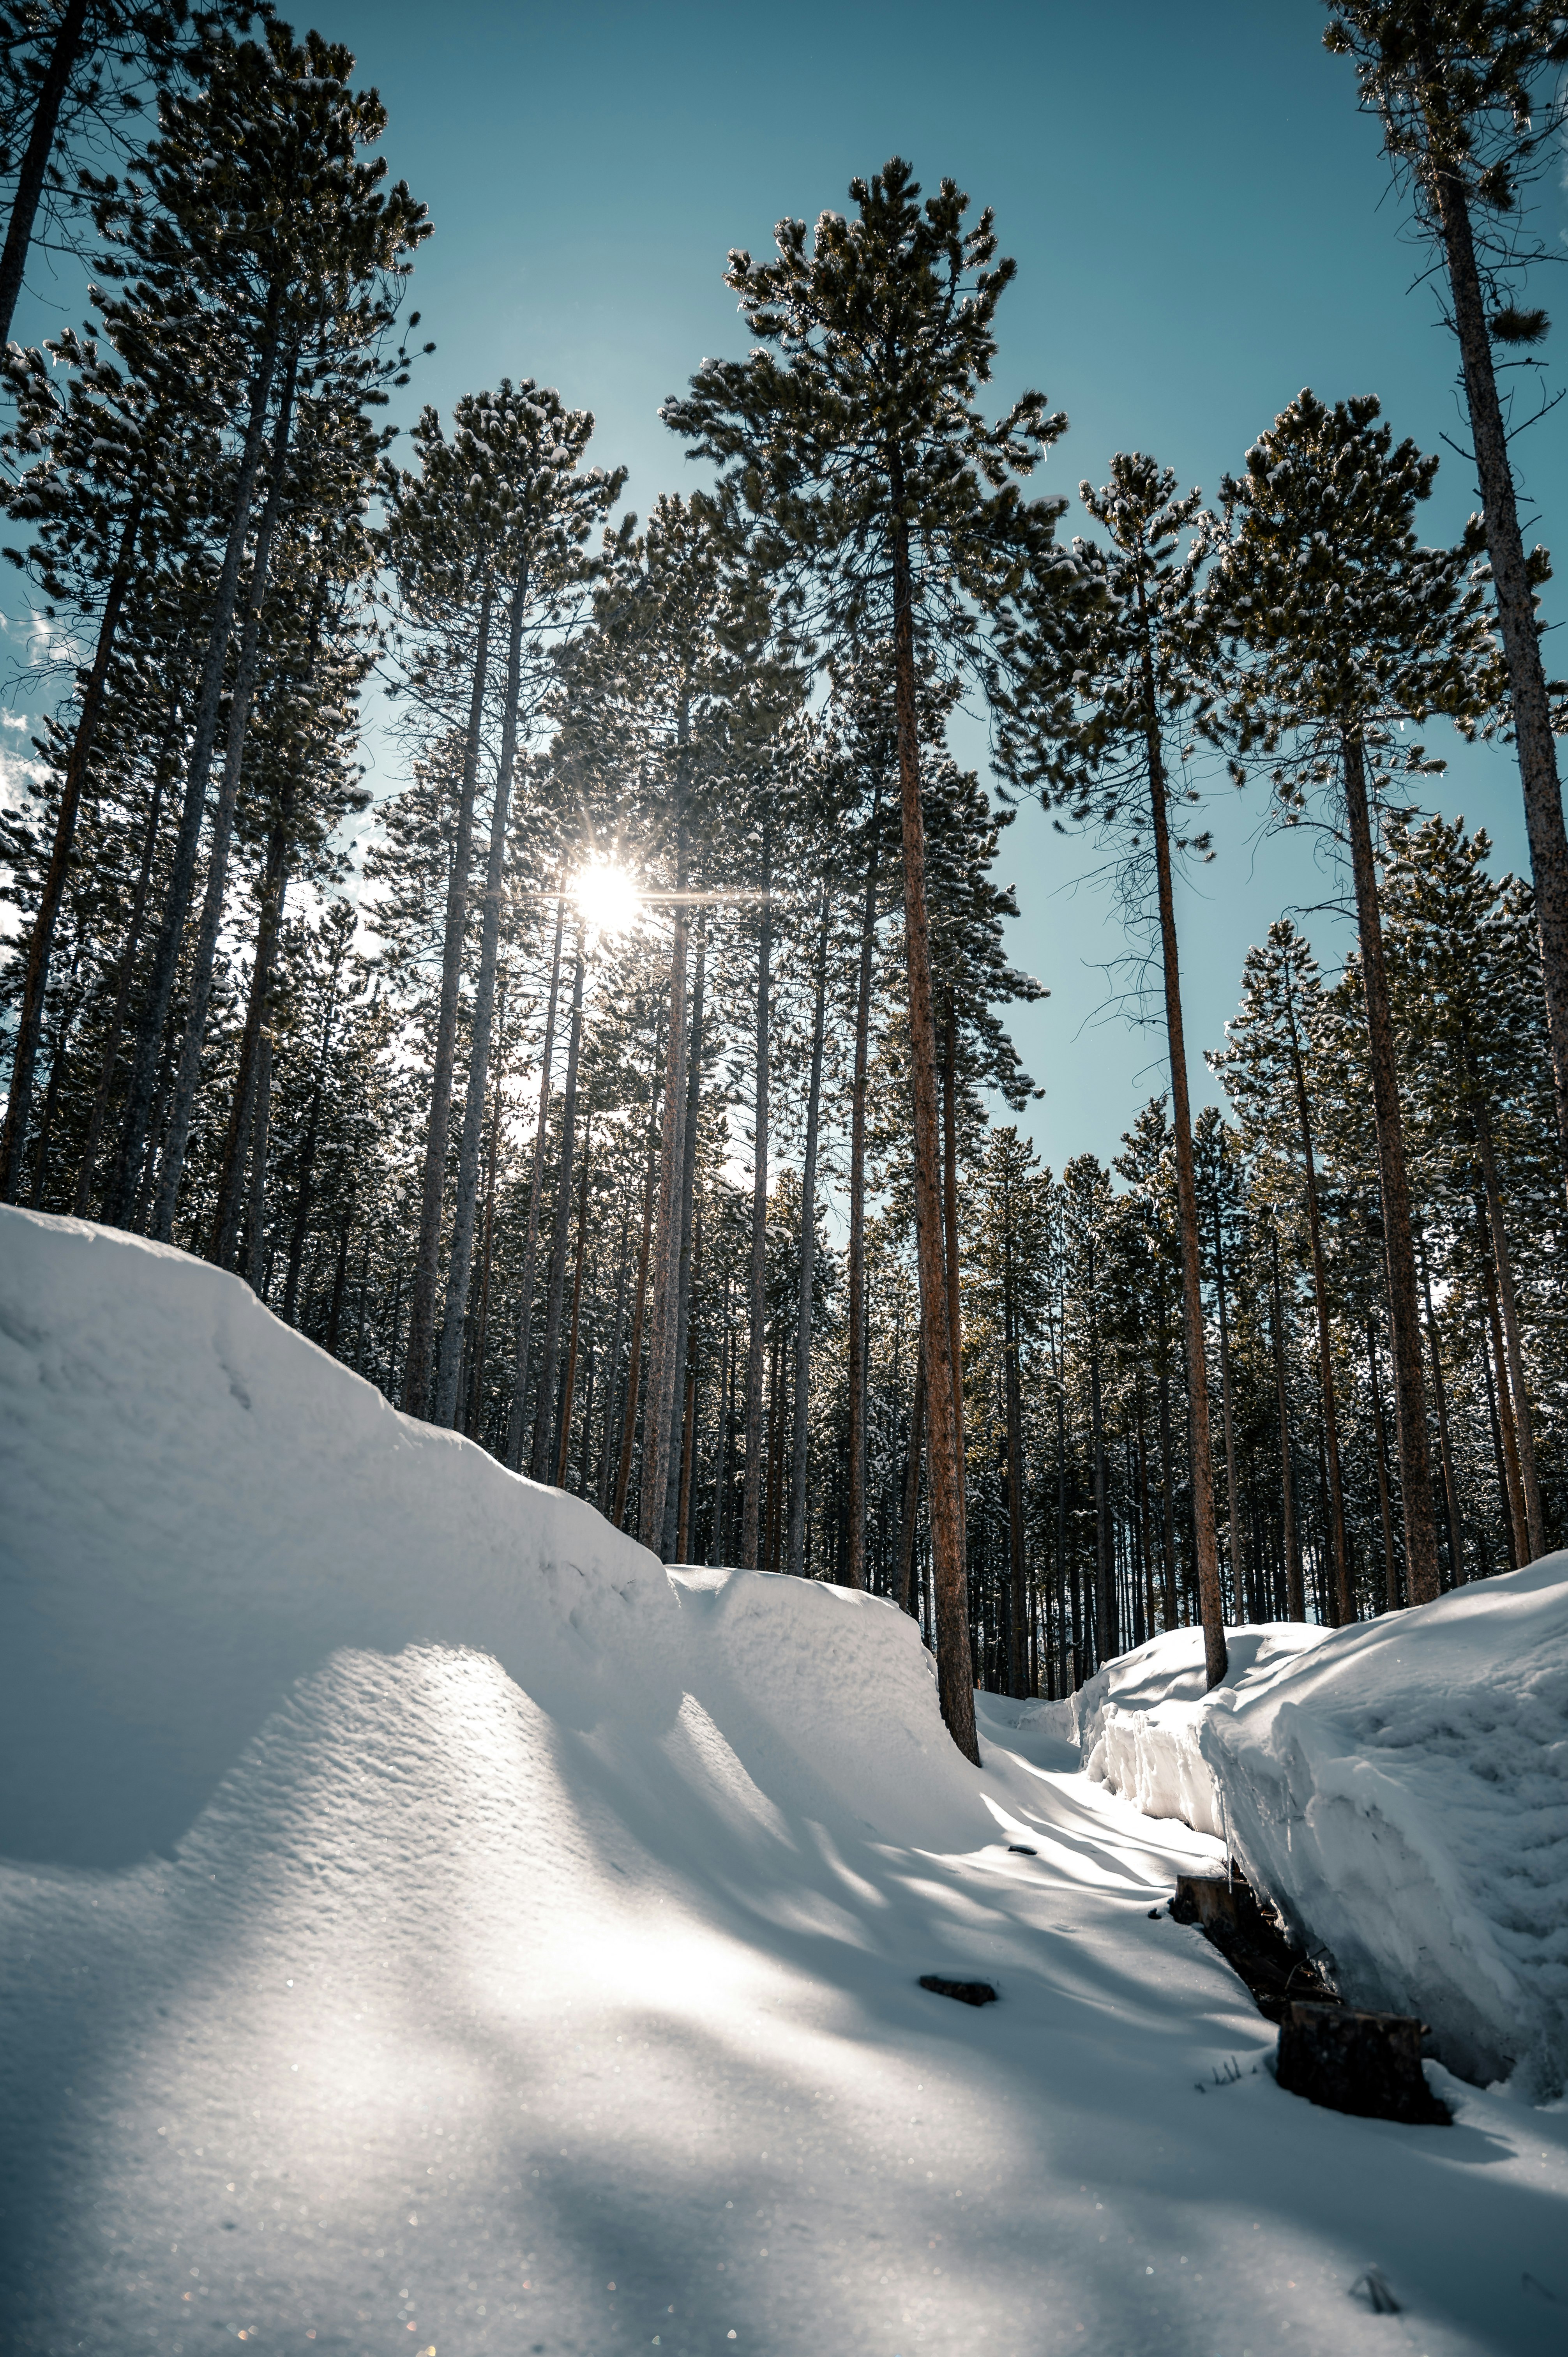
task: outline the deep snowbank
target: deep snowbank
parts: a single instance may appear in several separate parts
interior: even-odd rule
[[[220,2338],[334,2357],[527,2352],[989,2357],[1077,2346],[1239,2357],[1262,2333],[1319,2357],[1386,2357],[1386,2325],[1348,2295],[1369,2259],[1390,2274],[1427,2357],[1555,2349],[1568,2206],[1568,2121],[1452,2086],[1461,2125],[1440,2136],[1313,2112],[1266,2075],[1272,2036],[1212,1950],[1156,1910],[1178,1867],[1219,1856],[1207,1836],[1152,1822],[1077,1770],[1077,1752],[982,1697],[983,1773],[947,1743],[913,1626],[875,1600],[752,1574],[669,1574],[586,1509],[507,1475],[468,1444],[406,1421],[209,1268],[119,1235],[0,1211],[0,2342],[21,2357],[193,2356]],[[993,1978],[1004,2001],[977,2013],[922,1993],[919,1972]]]
[[[1488,2082],[1521,2069],[1521,2092],[1553,2096],[1568,2073],[1568,1555],[1559,1554],[1513,1574],[1457,1590],[1428,1607],[1337,1632],[1286,1623],[1228,1631],[1231,1671],[1220,1689],[1203,1695],[1201,1631],[1174,1631],[1105,1668],[1069,1704],[1047,1707],[1039,1719],[1081,1742],[1089,1771],[1151,1816],[1173,1816],[1221,1839],[1295,1923],[1331,1953],[1339,1984],[1360,2003],[1425,2016],[1445,2061],[1466,2077]]]

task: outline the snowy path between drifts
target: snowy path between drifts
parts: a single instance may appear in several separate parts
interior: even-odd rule
[[[265,2351],[613,2357],[637,2350],[784,2357],[1038,2357],[1038,2352],[1559,2352],[1568,2340],[1568,2118],[1433,2074],[1458,2115],[1446,2132],[1340,2118],[1281,2093],[1267,2072],[1274,2035],[1215,1952],[1161,1911],[1176,1869],[1219,1846],[1134,1809],[1079,1771],[1078,1755],[982,1696],[982,1772],[947,1743],[913,1624],[877,1600],[755,1574],[667,1573],[585,1508],[509,1476],[467,1444],[406,1421],[209,1268],[100,1231],[0,1212],[0,2344],[9,2352],[203,2352],[241,2336]],[[919,1990],[921,1972],[993,1980],[1002,2001],[976,2011]],[[1378,2266],[1404,2310],[1376,2317],[1351,2287]]]

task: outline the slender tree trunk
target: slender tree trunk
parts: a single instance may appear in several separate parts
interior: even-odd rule
[[[679,1254],[686,1111],[686,986],[687,915],[683,899],[676,902],[671,952],[659,1203],[653,1256],[653,1320],[647,1395],[644,1405],[639,1537],[654,1553],[661,1553],[669,1484],[671,1427],[677,1374],[675,1332],[678,1312]],[[682,827],[677,860],[677,891],[685,891],[686,866]]]
[[[961,1529],[966,1532],[967,1521],[961,1275],[958,1215],[957,1071],[957,1020],[955,996],[950,987],[947,996],[941,1077],[942,1095],[944,1262],[946,1273],[946,1294],[950,1340]]]
[[[324,1345],[328,1356],[338,1359],[342,1309],[346,1288],[349,1245],[352,1223],[352,1205],[341,1222],[328,1318]]]
[[[1550,702],[1520,521],[1503,413],[1498,392],[1481,275],[1475,249],[1468,193],[1442,91],[1429,74],[1421,93],[1428,129],[1428,180],[1447,265],[1498,621],[1508,672],[1539,925],[1560,1151],[1568,1178],[1568,833],[1565,829]]]
[[[1451,1444],[1438,1329],[1434,1311],[1426,1252],[1423,1240],[1421,1248],[1421,1270],[1427,1333],[1433,1365],[1434,1394],[1437,1413],[1440,1447],[1449,1536],[1450,1568],[1453,1585],[1464,1584],[1466,1577],[1464,1553],[1464,1523],[1460,1512]]]
[[[1476,1205],[1487,1311],[1497,1378],[1497,1407],[1500,1428],[1502,1462],[1505,1469],[1504,1488],[1510,1526],[1513,1564],[1517,1568],[1530,1561],[1528,1516],[1524,1494],[1515,1419],[1510,1400],[1504,1338],[1499,1315],[1495,1266],[1485,1218],[1485,1196]]]
[[[545,1322],[530,1469],[534,1480],[545,1481],[554,1462],[557,1365],[564,1290],[564,1274],[570,1227],[576,1104],[582,1028],[585,959],[583,929],[580,925],[575,960],[563,1114],[562,1146],[546,1305]]]
[[[867,1082],[870,1004],[875,933],[879,814],[881,781],[877,780],[868,827],[869,837],[857,985],[852,1103],[849,1189],[848,1295],[848,1396],[849,1413],[848,1551],[845,1585],[854,1589],[864,1589],[866,1508],[866,1365],[867,1323],[865,1234],[865,1105]]]
[[[918,1344],[908,1431],[908,1448],[899,1530],[897,1587],[899,1607],[919,1620],[918,1598],[916,1577],[916,1542],[926,1416],[925,1369],[922,1340]]]
[[[1369,1367],[1373,1410],[1373,1437],[1384,1566],[1385,1610],[1393,1611],[1400,1609],[1399,1581],[1393,1538],[1387,1468],[1387,1439],[1379,1372],[1375,1327],[1369,1315],[1366,1328]]]
[[[766,1351],[770,963],[772,931],[771,891],[771,829],[765,825],[763,839],[762,906],[758,949],[756,1017],[753,1183],[748,1303],[748,1340],[741,1562],[744,1567],[757,1566],[763,1479],[763,1396]]]
[[[259,1046],[270,999],[273,971],[287,883],[287,866],[295,780],[292,770],[285,779],[271,834],[262,880],[256,941],[239,1069],[225,1142],[207,1257],[224,1269],[233,1264],[241,1219],[247,1153],[254,1124]]]
[[[629,1211],[624,1211],[618,1265],[617,1286],[611,1344],[606,1365],[600,1459],[596,1501],[601,1514],[608,1511],[617,1380],[625,1334],[625,1317],[629,1236]]]
[[[1162,1275],[1158,1288],[1158,1321],[1159,1330],[1161,1474],[1162,1501],[1161,1522],[1165,1626],[1168,1631],[1178,1625],[1179,1618],[1175,1545],[1173,1475],[1174,1453],[1170,1403],[1168,1332],[1165,1286]]]
[[[119,1147],[104,1214],[111,1224],[124,1225],[141,1197],[144,1158],[155,1092],[194,881],[226,662],[279,345],[284,287],[280,278],[270,290],[222,566],[217,583],[197,705],[182,807],[145,1002],[142,1009]]]
[[[145,920],[166,780],[161,752],[143,842],[130,918],[117,974],[114,998],[100,1065],[100,1072],[77,1176],[73,1203],[74,1215],[84,1218],[90,1211],[99,1151],[112,1093]]]
[[[585,1253],[590,1183],[592,1102],[585,1110],[583,1153],[569,1336],[554,1478],[557,1488],[564,1488],[565,1483],[580,1338],[582,1288]]]
[[[641,1361],[656,1183],[659,1163],[657,1103],[650,1112],[650,1133],[644,1189],[640,1241],[632,1329],[628,1352],[627,1384],[620,1451],[611,1517],[618,1529],[623,1527],[636,1433],[641,1372]]]
[[[801,1179],[800,1273],[795,1336],[795,1367],[786,1569],[795,1577],[804,1576],[812,1319],[816,1246],[815,1187],[825,1022],[826,983],[832,907],[825,888],[822,895],[805,1143]]]
[[[124,603],[134,574],[136,545],[146,498],[146,478],[140,479],[122,527],[117,559],[107,592],[93,661],[68,761],[49,861],[28,945],[22,1001],[13,1049],[11,1082],[0,1142],[0,1200],[12,1200],[19,1182],[54,936],[69,876],[84,783],[102,711],[104,688]],[[0,261],[0,301],[3,297],[4,263]],[[80,32],[81,0],[74,5]],[[161,800],[161,775],[154,804]]]
[[[1232,1592],[1238,1622],[1250,1616],[1245,1600],[1243,1561],[1238,1533],[1237,1507],[1239,1493],[1236,1479],[1234,1429],[1227,1296],[1224,1269],[1221,1210],[1217,1178],[1214,1200],[1215,1253],[1222,1397],[1222,1418],[1227,1480],[1227,1524]]]
[[[68,1064],[70,1035],[81,1003],[81,992],[74,989],[61,1017],[53,1055],[36,1151],[29,1207],[39,1210],[44,1207],[51,1137],[61,1088]]]
[[[529,1211],[515,1347],[513,1382],[505,1443],[505,1464],[514,1471],[521,1471],[528,1382],[531,1331],[550,1098],[564,916],[564,895],[557,897],[557,910],[542,1064],[539,1110],[533,1152]]]
[[[1024,1539],[1024,1479],[1017,1312],[1011,1207],[1009,1203],[1004,1260],[1004,1373],[1007,1465],[1006,1474],[1011,1600],[1010,1689],[1016,1697],[1030,1691],[1026,1632],[1028,1622]]]
[[[1355,1616],[1347,1550],[1345,1508],[1314,1139],[1294,1001],[1287,980],[1286,1011],[1290,1038],[1294,1085],[1304,1157],[1326,1452],[1330,1534],[1334,1577],[1328,1591],[1329,1618],[1333,1625],[1348,1625]]]
[[[428,1410],[435,1341],[435,1312],[462,970],[468,909],[473,814],[489,662],[492,591],[487,585],[480,603],[474,674],[454,835],[445,919],[442,979],[431,1085],[431,1101],[422,1178],[421,1206],[401,1402],[404,1412],[423,1417]]]
[[[1547,1552],[1541,1497],[1537,1469],[1532,1415],[1527,1391],[1517,1298],[1487,1108],[1477,1084],[1471,1099],[1480,1155],[1509,1370],[1509,1387],[1512,1397],[1529,1546],[1528,1561],[1537,1560]]]
[[[1169,839],[1166,783],[1152,656],[1145,636],[1143,662],[1152,827],[1155,845],[1169,1066],[1171,1074],[1187,1356],[1193,1503],[1200,1611],[1204,1631],[1207,1683],[1211,1687],[1223,1680],[1228,1669],[1215,1524],[1206,1352],[1196,1186]]]
[[[498,1069],[491,1092],[492,1107],[486,1174],[485,1203],[481,1232],[481,1269],[473,1356],[473,1378],[466,1421],[469,1437],[480,1439],[483,1417],[484,1378],[493,1260],[494,1215],[498,1178],[507,989],[503,976],[498,1011]]]
[[[667,1560],[684,1557],[678,1539],[680,1472],[684,1460],[685,1382],[693,1257],[693,1217],[704,1014],[706,923],[699,916],[690,1039],[687,1059],[687,1100],[682,1160],[680,1250],[674,1351],[679,1412],[673,1415],[669,1448],[669,1468],[661,1553]]]
[[[82,46],[88,0],[68,0],[40,88],[20,168],[5,243],[0,252],[0,347],[9,341],[62,103]]]
[[[1359,738],[1347,734],[1342,740],[1347,811],[1353,864],[1378,1146],[1389,1287],[1395,1404],[1409,1602],[1428,1603],[1440,1592],[1412,1222],[1397,1074],[1362,747]]]
[[[529,565],[526,556],[520,566],[511,598],[502,733],[493,804],[481,929],[480,958],[472,1016],[469,1060],[444,1315],[437,1361],[435,1421],[445,1426],[455,1423],[476,1222],[480,1146],[483,1131],[505,874],[507,826],[517,740],[521,691],[521,635],[529,592]]]
[[[266,1302],[271,1267],[265,1242],[266,1198],[270,1134],[270,1103],[273,1042],[270,1023],[264,1022],[257,1043],[254,1105],[251,1125],[250,1183],[247,1212],[248,1237],[246,1275],[259,1300]]]
[[[688,1347],[682,1359],[684,1369],[682,1452],[674,1560],[691,1562],[691,1513],[695,1451],[698,1394],[696,1359],[688,1327]],[[696,1206],[693,1255],[693,1284],[700,1271],[701,1251],[701,1203]]]
[[[1098,1609],[1097,1666],[1119,1652],[1115,1574],[1108,1511],[1105,1447],[1098,1322],[1099,1315],[1094,1249],[1090,1240],[1089,1260],[1091,1419],[1095,1515],[1095,1571]]]
[[[1283,1541],[1285,1571],[1286,1617],[1294,1622],[1305,1620],[1305,1591],[1299,1538],[1296,1527],[1294,1471],[1283,1339],[1283,1322],[1277,1231],[1272,1231],[1272,1309],[1271,1329],[1280,1436]]]
[[[928,1453],[940,1699],[942,1716],[960,1751],[978,1765],[980,1755],[975,1729],[954,1367],[945,1279],[939,1157],[937,1061],[925,873],[925,842],[920,777],[912,578],[901,455],[890,452],[896,713],[900,776],[913,1123],[914,1196],[927,1385]]]
[[[229,853],[242,771],[249,713],[258,671],[261,627],[274,544],[282,511],[299,352],[298,338],[290,346],[282,388],[266,496],[256,538],[235,679],[231,694],[224,764],[213,823],[202,909],[189,980],[187,1017],[161,1168],[153,1230],[157,1240],[167,1241],[172,1233],[200,1077],[201,1059],[227,882]]]

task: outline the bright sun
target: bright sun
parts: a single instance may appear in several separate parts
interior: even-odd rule
[[[596,862],[578,872],[570,889],[585,922],[601,935],[623,932],[635,924],[641,911],[641,899],[633,879],[622,869],[607,862]]]

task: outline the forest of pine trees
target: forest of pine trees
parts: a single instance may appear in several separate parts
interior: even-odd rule
[[[1237,458],[1211,511],[1153,456],[1119,454],[1076,539],[1029,478],[1068,424],[1032,392],[997,420],[985,401],[1012,274],[989,213],[894,159],[816,224],[781,222],[775,258],[728,257],[750,354],[705,363],[664,411],[672,453],[706,458],[713,488],[631,516],[592,419],[529,377],[501,378],[394,437],[383,413],[423,362],[409,294],[424,209],[379,158],[385,114],[344,49],[247,10],[35,0],[0,11],[9,223],[0,271],[6,329],[33,240],[79,254],[93,284],[88,324],[4,358],[5,549],[35,601],[36,783],[0,836],[7,902],[0,1197],[168,1241],[220,1266],[407,1413],[460,1431],[514,1469],[582,1495],[669,1560],[750,1565],[873,1590],[917,1616],[937,1656],[947,1724],[973,1752],[973,1687],[1057,1697],[1156,1631],[1202,1621],[1213,1680],[1229,1623],[1370,1617],[1525,1562],[1568,1538],[1568,1315],[1556,1285],[1568,1171],[1568,851],[1536,601],[1546,561],[1523,546],[1495,369],[1540,339],[1543,315],[1521,307],[1522,196],[1559,121],[1560,16],[1523,0],[1334,10],[1328,43],[1348,56],[1447,302],[1483,505],[1456,547],[1422,537],[1436,459],[1397,437],[1370,395],[1329,406],[1305,391]],[[1029,798],[1103,843],[1166,1048],[1166,1074],[1113,1157],[1044,1168],[1019,1120],[1035,1093],[1006,1023],[1041,987],[1009,963],[996,855],[1014,808]],[[1334,864],[1355,944],[1340,970],[1286,914],[1250,952],[1221,1044],[1184,1029],[1176,878],[1209,852],[1200,800],[1227,776]],[[1532,875],[1497,875],[1485,834],[1434,811],[1443,775],[1419,735],[1434,719],[1502,742],[1520,769]],[[352,861],[370,694],[402,772]],[[958,705],[989,716],[994,790],[952,758]],[[1226,1102],[1193,1113],[1187,1064],[1202,1049]]]

